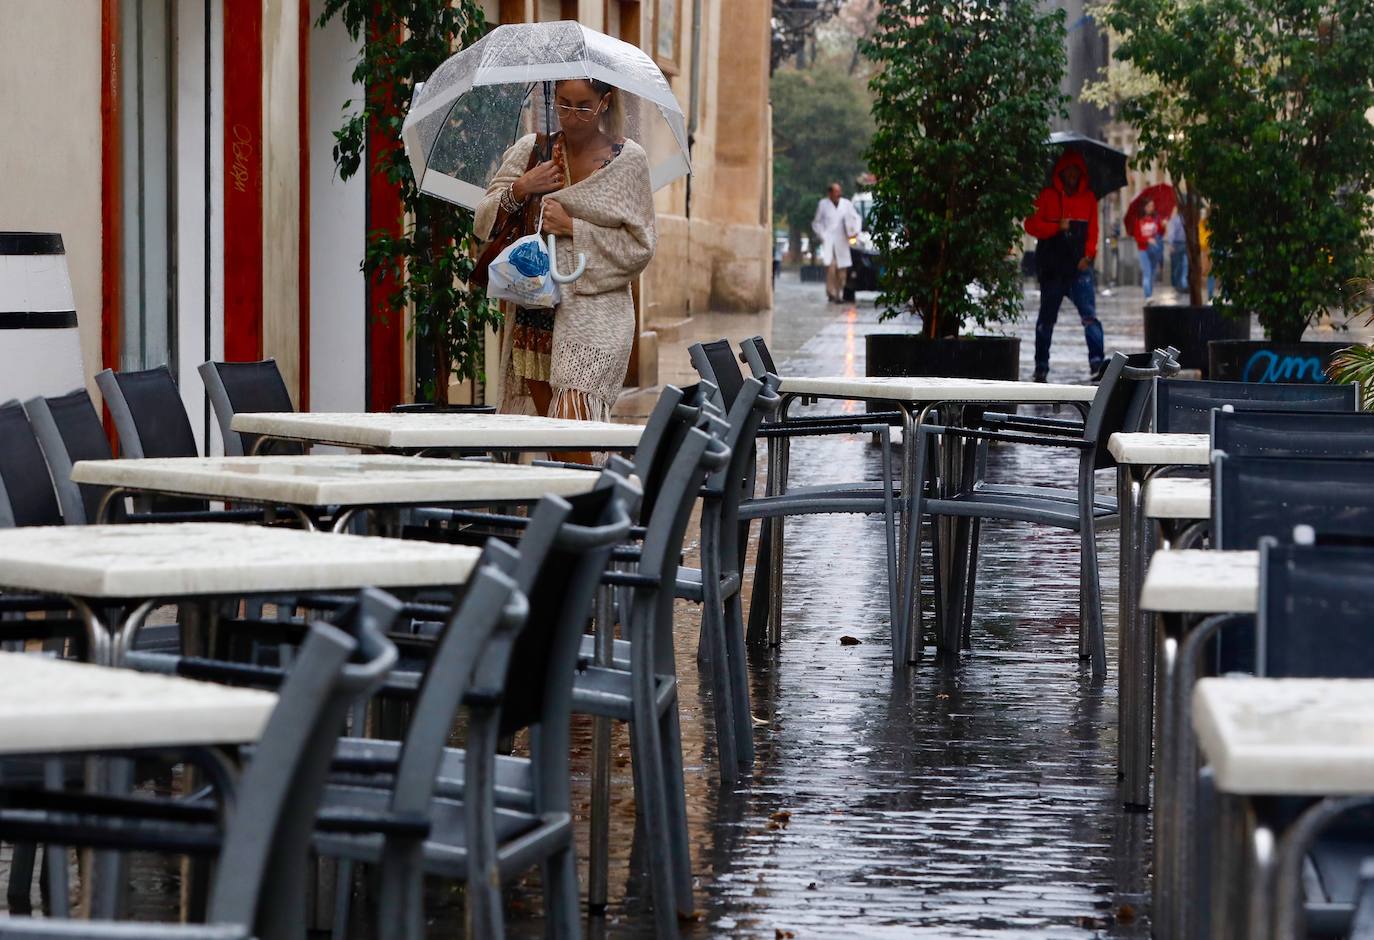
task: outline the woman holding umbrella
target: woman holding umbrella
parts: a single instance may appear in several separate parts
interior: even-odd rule
[[[1141,266],[1144,297],[1148,301],[1152,296],[1155,277],[1163,269],[1163,250],[1164,222],[1157,210],[1154,200],[1150,198],[1145,201],[1131,228],[1131,233],[1137,244]]]
[[[480,239],[490,238],[499,213],[520,213],[530,200],[543,200],[543,233],[560,236],[558,269],[569,270],[578,254],[585,256],[585,274],[563,287],[561,303],[551,311],[518,309],[503,350],[504,391],[501,411],[532,413],[585,420],[606,420],[623,384],[634,336],[635,320],[630,284],[652,259],[657,241],[648,156],[637,143],[623,136],[617,89],[603,82],[569,78],[553,85],[559,130],[553,137],[551,160],[539,161],[534,148],[545,143],[530,133],[508,149],[475,214],[474,231]]]

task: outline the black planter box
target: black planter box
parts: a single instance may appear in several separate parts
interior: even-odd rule
[[[1251,316],[1224,316],[1212,306],[1147,305],[1144,309],[1144,337],[1146,351],[1171,346],[1180,350],[1179,363],[1183,369],[1199,369],[1204,378],[1210,377],[1207,344],[1214,340],[1250,340]]]
[[[1329,381],[1326,371],[1331,359],[1337,352],[1350,346],[1350,342],[1318,342],[1278,343],[1247,341],[1214,341],[1209,344],[1209,377],[1218,380],[1264,383],[1307,384],[1323,384]]]
[[[1020,353],[1020,337],[985,336],[930,340],[913,333],[873,333],[866,336],[866,375],[870,377],[913,377],[924,376],[1011,380],[1019,379]]]

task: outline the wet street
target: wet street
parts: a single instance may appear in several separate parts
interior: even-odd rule
[[[722,792],[715,777],[709,700],[696,665],[698,611],[679,605],[677,652],[700,920],[689,937],[964,937],[1034,933],[1044,936],[1148,936],[1148,817],[1122,811],[1117,795],[1115,649],[1117,533],[1099,535],[1112,678],[1096,687],[1077,657],[1077,537],[1069,532],[1016,524],[988,524],[983,530],[972,652],[955,665],[926,661],[901,676],[891,671],[880,518],[818,515],[788,522],[783,644],[751,660],[758,752],[752,783]],[[770,335],[781,369],[793,375],[864,374],[864,333],[907,325],[879,323],[873,305],[827,306],[820,285],[801,285],[789,272],[779,284]],[[608,937],[652,936],[652,923],[639,898],[644,885],[630,865],[633,829],[628,746],[623,732],[617,738],[611,906],[602,928]],[[813,439],[793,444],[792,483],[877,478],[877,451],[857,436]],[[1072,484],[1073,456],[1003,449],[992,453],[990,475],[1048,484]],[[1139,288],[1099,300],[1109,350],[1141,348]],[[1086,351],[1078,319],[1066,303],[1057,334],[1050,381],[1087,381]],[[766,331],[770,324],[718,314],[677,343]],[[1028,317],[1010,328],[1023,337],[1023,379],[1031,373],[1035,297],[1028,297]],[[534,921],[510,926],[521,936],[540,935]],[[684,365],[664,381],[693,381]],[[534,884],[521,896],[538,909]],[[862,642],[841,646],[845,634]]]
[[[757,755],[752,782],[724,791],[716,779],[710,702],[695,660],[699,612],[684,601],[677,608],[677,652],[698,922],[683,926],[687,937],[1148,936],[1148,817],[1121,810],[1116,781],[1116,533],[1099,535],[1111,678],[1096,686],[1077,657],[1077,536],[1014,523],[984,526],[971,651],[957,663],[936,662],[931,647],[923,664],[895,675],[891,667],[881,519],[872,516],[817,516],[788,521],[783,644],[754,654],[751,667]],[[677,358],[666,358],[662,381],[692,382],[684,347],[696,339],[768,335],[783,370],[794,375],[864,374],[864,333],[906,324],[879,325],[871,300],[856,306],[826,306],[820,285],[799,284],[790,272],[780,282],[772,316],[700,316],[681,334],[660,338]],[[653,927],[634,843],[634,814],[628,740],[622,727],[614,735],[611,894],[607,915],[589,920],[592,937],[652,937]],[[793,484],[876,478],[879,457],[864,437],[806,439],[793,446]],[[140,917],[167,917],[176,911],[180,876],[176,864],[139,858],[131,876],[133,907]],[[991,475],[1037,483],[1072,483],[1072,455],[1002,449],[991,453]],[[1140,349],[1140,292],[1100,300],[1109,348]],[[1061,314],[1051,381],[1086,381],[1088,364],[1076,315]],[[543,934],[538,877],[509,889],[508,926],[516,938]],[[457,937],[462,931],[461,890],[435,881],[428,892],[432,937]],[[590,723],[575,727],[580,854],[585,892]],[[1010,328],[1023,337],[1023,378],[1030,377],[1035,298],[1028,296],[1028,318]],[[370,912],[355,904],[349,936],[372,937]],[[652,397],[641,393],[622,404],[627,418]]]

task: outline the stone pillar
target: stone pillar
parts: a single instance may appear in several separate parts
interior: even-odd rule
[[[294,400],[300,402],[300,195],[300,71],[303,65],[299,57],[300,3],[262,0],[263,201],[262,222],[263,277],[263,354],[275,358]]]

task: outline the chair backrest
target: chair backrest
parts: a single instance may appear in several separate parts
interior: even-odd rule
[[[62,518],[47,465],[38,441],[19,401],[10,401],[0,405],[0,527],[5,527],[61,524]]]
[[[340,616],[335,626],[315,622],[279,689],[279,699],[240,783],[238,798],[230,812],[208,908],[208,922],[249,924],[262,931],[265,918],[280,917],[304,904],[306,870],[318,803],[329,773],[341,727],[351,706],[380,687],[398,658],[395,646],[384,637],[401,606],[382,592],[364,590],[355,605]]]
[[[1173,347],[1162,347],[1149,352],[1128,354],[1124,374],[1128,377],[1142,380],[1137,382],[1123,422],[1123,430],[1135,432],[1150,430],[1154,414],[1153,401],[1155,378],[1175,376],[1181,369],[1178,362],[1179,350]],[[1149,375],[1139,370],[1145,370]]]
[[[113,419],[120,440],[122,456],[135,458],[198,456],[197,445],[176,384],[169,369],[165,365],[150,369],[117,373],[108,369],[96,374],[96,380]]]
[[[241,434],[231,429],[232,418],[238,413],[273,412],[291,412],[295,410],[289,392],[275,360],[271,358],[262,361],[244,362],[225,362],[207,361],[198,367],[219,426],[227,455],[238,456],[252,453],[260,435]],[[304,452],[300,445],[288,442],[276,442],[272,452],[283,453],[287,448],[296,453]]]
[[[514,644],[527,621],[529,610],[527,599],[514,579],[523,558],[527,568],[536,570],[547,563],[549,540],[539,540],[539,544],[521,544],[519,551],[494,538],[489,541],[463,595],[463,600],[439,637],[420,684],[395,775],[392,808],[396,813],[427,812],[458,709],[466,700],[498,705],[504,698]],[[573,668],[549,677],[553,681],[572,683]],[[565,750],[561,756],[565,767],[568,755]]]
[[[1374,459],[1374,412],[1294,412],[1242,411],[1218,409],[1212,412],[1211,440],[1213,449],[1224,452],[1230,457],[1274,457]]]
[[[728,339],[693,344],[689,348],[689,356],[692,364],[702,379],[715,385],[719,392],[718,398],[714,399],[722,414],[728,414],[742,388],[744,379],[739,362]]]
[[[676,453],[688,431],[700,425],[703,420],[703,402],[714,394],[714,388],[704,382],[681,389],[668,385],[650,416],[645,433],[634,455],[633,472],[641,483],[642,495],[636,518],[646,519],[651,515],[664,479]]]
[[[1261,538],[1271,537],[1282,543],[1290,542],[1294,525],[1307,524],[1319,532],[1341,535],[1362,535],[1374,531],[1374,461],[1360,460],[1279,458],[1233,458],[1221,452],[1213,456],[1212,529],[1215,546],[1225,550],[1255,549]]]
[[[698,428],[690,430],[674,458],[653,513],[647,520],[637,573],[647,579],[646,585],[634,588],[630,622],[631,638],[639,654],[661,674],[675,673],[673,653],[673,623],[674,589],[685,535],[696,500],[707,477],[729,465],[730,453],[723,440],[724,423],[715,418],[709,425],[713,430]]]
[[[639,495],[637,487],[610,471],[603,471],[597,490],[565,499],[546,497],[535,510],[520,543],[521,561],[514,578],[530,604],[524,628],[516,641],[502,705],[501,734],[509,734],[570,712],[571,685],[564,691],[560,677],[574,672],[580,648],[580,638],[591,613],[592,601],[613,548],[628,536],[632,523],[630,513]]]
[[[64,522],[69,525],[95,523],[106,488],[88,484],[76,484],[71,479],[72,465],[81,460],[111,460],[113,455],[98,414],[86,390],[82,388],[63,395],[49,398],[38,397],[25,402],[24,409],[41,447],[52,477]],[[111,522],[122,519],[123,501],[117,499],[111,507]]]
[[[767,374],[776,375],[780,374],[769,349],[763,337],[756,335],[741,342],[740,347],[746,362],[755,378],[762,378]]]
[[[1140,382],[1158,375],[1158,367],[1135,368],[1130,366],[1128,356],[1116,351],[1106,365],[1084,423],[1084,440],[1095,446],[1090,453],[1094,469],[1101,469],[1116,466],[1106,445],[1112,434],[1128,429],[1128,420],[1137,420],[1142,407],[1140,403]]]
[[[1267,538],[1260,542],[1260,588],[1257,621],[1257,674],[1274,677],[1374,678],[1374,590],[1374,548],[1301,544],[1283,544]]]
[[[730,458],[724,466],[710,475],[704,491],[707,497],[719,500],[721,567],[723,571],[740,570],[741,557],[748,534],[747,525],[737,530],[740,506],[744,499],[753,495],[757,465],[756,437],[763,421],[776,414],[782,400],[777,390],[779,380],[776,375],[766,374],[763,380],[752,378],[746,380],[728,417],[723,442],[730,452]],[[703,522],[707,519],[703,509]]]
[[[1159,433],[1208,433],[1211,428],[1211,411],[1230,404],[1235,411],[1257,410],[1268,411],[1350,411],[1357,410],[1356,385],[1334,385],[1277,384],[1169,379],[1158,381],[1155,393],[1155,430]]]

